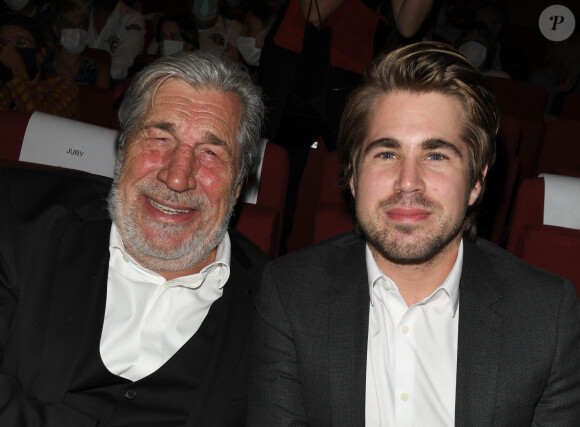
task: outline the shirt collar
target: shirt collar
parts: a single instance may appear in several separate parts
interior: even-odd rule
[[[215,261],[205,267],[198,273],[177,278],[169,281],[172,285],[176,285],[196,289],[202,286],[207,277],[212,277],[216,282],[219,289],[223,288],[229,278],[230,272],[231,250],[231,242],[227,231],[217,248]],[[125,250],[123,242],[117,226],[113,223],[111,230],[109,249],[111,256],[120,255],[126,265],[136,270],[142,275],[158,278],[163,276],[141,265]]]
[[[443,283],[428,297],[424,301],[428,300],[441,289],[445,291],[449,298],[451,313],[454,318],[457,311],[459,299],[459,284],[461,275],[463,258],[463,240],[461,240],[456,260],[451,271]],[[376,283],[382,280],[390,281],[396,286],[392,280],[385,275],[383,273],[378,266],[367,243],[365,246],[365,253],[369,292],[370,302],[374,306],[374,299],[373,288]]]

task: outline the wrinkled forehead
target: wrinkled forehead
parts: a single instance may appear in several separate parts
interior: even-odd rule
[[[179,78],[165,78],[156,83],[150,92],[145,109],[139,120],[137,128],[142,129],[153,122],[166,123],[168,128],[190,132],[207,131],[212,133],[218,138],[227,142],[233,151],[238,151],[238,135],[240,131],[242,114],[242,104],[238,95],[234,92],[226,92],[210,87],[196,87]]]

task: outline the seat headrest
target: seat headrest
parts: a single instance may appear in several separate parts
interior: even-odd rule
[[[580,229],[580,178],[549,174],[540,174],[539,176],[544,178],[545,189],[544,196],[544,224],[576,229]]]
[[[240,194],[239,201],[244,203],[255,204],[257,203],[258,193],[261,175],[262,168],[266,146],[268,140],[264,138],[260,138],[258,142],[259,150],[259,158],[257,162],[256,170],[250,175],[248,177],[245,183],[242,193]]]
[[[19,159],[21,161],[84,171],[91,173],[108,177],[113,177],[116,158],[116,146],[119,132],[114,130],[52,115],[40,112],[34,112],[31,117],[25,132]]]

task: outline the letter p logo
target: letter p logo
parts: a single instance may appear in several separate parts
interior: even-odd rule
[[[552,30],[555,31],[558,25],[563,23],[565,19],[564,16],[551,16],[550,18],[553,22]]]
[[[575,18],[571,11],[567,7],[560,5],[553,5],[546,8],[541,14],[539,20],[539,27],[543,35],[548,39],[556,42],[565,40],[572,35],[575,27]]]

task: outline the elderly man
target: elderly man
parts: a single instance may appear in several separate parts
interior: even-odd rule
[[[255,161],[263,108],[259,93],[247,74],[235,65],[209,55],[185,53],[165,58],[151,65],[136,78],[120,110],[121,133],[119,155],[111,192],[111,181],[81,174],[4,169],[0,171],[0,424],[4,427],[45,426],[215,426],[243,424],[246,416],[247,343],[255,290],[267,257],[242,236],[227,228],[242,183]]]
[[[571,282],[534,268],[488,242],[475,238],[475,218],[487,171],[494,159],[498,117],[492,91],[480,72],[454,49],[440,43],[421,43],[399,49],[373,63],[367,72],[366,81],[351,97],[342,119],[339,142],[343,183],[354,198],[357,235],[350,233],[274,261],[264,272],[255,321],[249,426],[469,426],[577,426],[580,419],[580,305]]]

